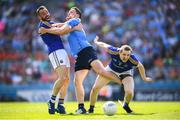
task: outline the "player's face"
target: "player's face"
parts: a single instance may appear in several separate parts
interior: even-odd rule
[[[50,14],[48,10],[46,9],[41,9],[39,12],[39,16],[42,21],[50,21]]]
[[[131,51],[127,51],[124,50],[120,51],[119,55],[121,60],[124,62],[127,62],[130,57],[131,53]]]
[[[71,18],[76,18],[78,14],[77,14],[75,9],[70,9],[67,15],[66,20],[73,19]]]

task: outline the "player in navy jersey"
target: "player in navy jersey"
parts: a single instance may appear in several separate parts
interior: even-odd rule
[[[42,28],[38,31],[41,33],[48,33],[57,34],[61,35],[69,33],[68,36],[68,42],[69,42],[72,54],[76,59],[75,68],[75,72],[74,79],[76,96],[78,103],[78,109],[76,113],[78,114],[82,114],[86,113],[86,109],[84,107],[84,98],[85,94],[84,91],[83,82],[88,73],[92,66],[96,73],[110,79],[111,79],[120,84],[121,82],[118,77],[110,72],[106,71],[103,65],[97,57],[96,52],[87,40],[85,30],[84,32],[83,26],[81,23],[74,27],[75,28],[69,27],[66,23],[71,21],[72,24],[73,22],[73,25],[78,22],[81,17],[81,11],[76,7],[74,7],[70,9],[66,18],[67,21],[63,26],[49,29]]]
[[[52,65],[54,69],[58,76],[58,78],[55,82],[52,90],[52,94],[51,98],[48,102],[48,108],[49,114],[55,114],[55,110],[56,111],[61,114],[65,114],[66,113],[63,103],[64,105],[64,98],[66,94],[69,82],[70,64],[68,56],[65,50],[60,36],[58,35],[51,34],[45,33],[47,34],[42,34],[40,35],[42,39],[47,46],[49,51],[49,58]],[[46,7],[45,6],[41,6],[36,10],[39,20],[40,20],[39,27],[44,27],[48,29],[51,28],[52,24],[54,24],[54,22],[50,20],[50,14]],[[59,99],[57,107],[57,109],[55,109],[55,105],[56,97],[59,93]]]
[[[119,77],[119,78],[124,86],[125,95],[123,104],[122,105],[124,109],[125,109],[127,113],[131,113],[132,111],[129,106],[129,104],[132,98],[133,98],[134,90],[133,70],[133,69],[137,67],[141,76],[142,79],[147,82],[151,82],[153,80],[149,77],[146,77],[144,66],[141,63],[132,53],[132,49],[130,46],[126,45],[124,45],[119,48],[114,47],[103,42],[100,42],[98,41],[99,37],[97,36],[94,41],[95,44],[100,47],[104,49],[110,54],[111,58],[111,60],[109,64],[106,68],[106,70],[110,71]],[[110,82],[110,80],[102,76],[97,76],[95,83],[91,91],[90,96],[90,107],[88,111],[89,113],[93,113],[96,100],[97,100],[99,90],[104,86]]]

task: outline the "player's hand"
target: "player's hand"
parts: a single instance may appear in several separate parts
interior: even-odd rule
[[[99,39],[99,36],[96,36],[94,40],[95,45],[98,41]]]
[[[153,82],[152,78],[148,77],[147,76],[144,80],[144,81],[149,82]]]
[[[43,34],[47,33],[46,32],[46,29],[44,27],[40,27],[42,28],[39,28],[38,33]]]

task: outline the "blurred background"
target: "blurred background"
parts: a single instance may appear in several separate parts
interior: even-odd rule
[[[180,1],[176,0],[94,0],[48,0],[0,0],[0,101],[48,101],[54,81],[57,77],[53,71],[51,64],[48,58],[48,53],[47,48],[41,39],[37,31],[39,21],[35,12],[40,5],[44,5],[49,9],[53,21],[58,22],[64,22],[65,17],[70,7],[77,6],[82,10],[82,22],[87,35],[87,39],[94,47],[97,50],[99,58],[106,66],[110,59],[106,52],[101,49],[96,48],[93,44],[92,39],[98,34],[103,41],[117,47],[123,44],[128,44],[132,46],[134,53],[145,66],[147,75],[152,77],[155,81],[152,83],[146,83],[141,79],[137,70],[136,69],[134,74],[135,84],[135,95],[134,100],[141,101],[180,101]],[[121,86],[112,83],[101,90],[99,99],[106,100],[116,100],[122,97],[121,92]],[[69,46],[67,42],[67,36],[63,36],[62,38],[71,62],[71,78],[66,99],[68,101],[75,101],[75,96],[73,80],[74,66],[74,60],[71,56]],[[96,75],[92,70],[84,82],[86,96],[85,100],[89,100],[89,94],[96,77]]]

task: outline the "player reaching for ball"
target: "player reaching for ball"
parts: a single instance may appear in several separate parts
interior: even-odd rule
[[[132,111],[129,106],[129,104],[133,97],[134,93],[134,85],[133,72],[133,68],[137,67],[141,76],[144,81],[150,82],[153,80],[149,77],[146,77],[144,66],[142,64],[132,53],[132,48],[128,45],[124,45],[119,48],[115,47],[112,46],[103,42],[98,42],[99,38],[97,35],[94,41],[94,42],[97,46],[102,48],[107,51],[110,55],[112,60],[111,60],[109,64],[106,68],[106,70],[111,72],[117,76],[121,80],[124,87],[125,94],[124,101],[122,105],[125,110],[127,113],[131,113]],[[98,95],[99,90],[104,86],[110,82],[110,79],[106,78],[102,76],[97,76],[95,83],[91,91],[90,96],[90,107],[88,111],[89,113],[93,113],[94,112],[94,108]]]

